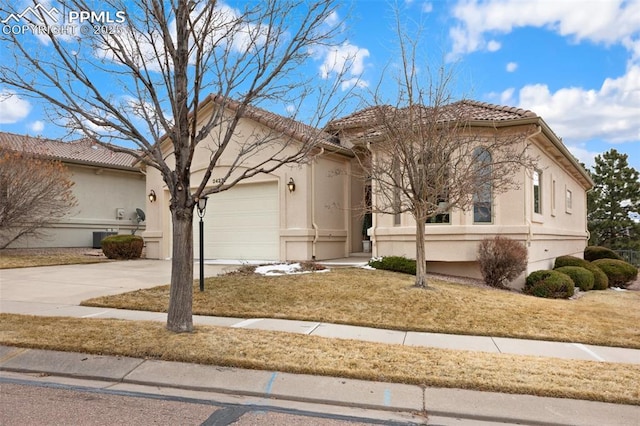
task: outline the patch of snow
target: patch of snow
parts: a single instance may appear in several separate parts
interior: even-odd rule
[[[331,270],[327,269],[316,271],[302,271],[300,263],[293,263],[291,264],[278,264],[266,265],[260,266],[255,269],[255,273],[267,276],[277,276],[297,274],[306,274],[314,272],[328,272]]]
[[[377,269],[367,264],[364,265],[359,267],[362,269],[372,270],[376,270]]]
[[[624,292],[628,291],[627,289],[616,287],[611,287],[611,290]]]
[[[244,264],[253,265],[257,265],[274,264],[278,263],[276,261],[262,260],[246,260],[224,259],[205,259],[203,263],[210,265],[246,265]],[[198,260],[195,260],[195,264],[199,262]]]

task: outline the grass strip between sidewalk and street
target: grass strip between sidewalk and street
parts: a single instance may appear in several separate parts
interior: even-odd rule
[[[200,326],[192,333],[175,334],[167,331],[162,323],[154,322],[56,317],[40,317],[11,314],[0,314],[0,344],[20,347],[155,359],[254,369],[321,375],[439,387],[444,387],[567,398],[640,405],[640,365],[570,360],[416,347],[327,338],[269,331]]]
[[[197,291],[198,280],[194,281],[193,314],[247,318],[277,318],[346,324],[399,330],[559,341],[640,349],[640,291],[589,291],[577,300],[543,299],[512,291],[499,290],[482,286],[454,283],[436,279],[430,280],[431,290],[413,288],[414,277],[393,272],[348,268],[322,273],[271,277],[254,274],[248,275],[237,274],[207,278],[204,292]],[[81,304],[88,306],[166,312],[169,298],[169,286],[161,286],[122,294],[91,299]]]

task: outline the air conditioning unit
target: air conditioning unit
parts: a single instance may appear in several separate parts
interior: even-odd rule
[[[116,211],[116,219],[119,220],[123,220],[125,217],[125,209],[123,208],[117,208]]]

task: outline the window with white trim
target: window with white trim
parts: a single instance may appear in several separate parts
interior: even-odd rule
[[[476,190],[473,196],[473,207],[474,223],[492,223],[492,184],[491,180],[492,168],[492,157],[489,151],[481,147],[474,150],[474,155],[476,163],[476,173],[478,177],[478,181],[476,186]]]
[[[542,214],[542,196],[541,192],[542,182],[542,172],[536,169],[533,173],[533,211],[538,214]]]

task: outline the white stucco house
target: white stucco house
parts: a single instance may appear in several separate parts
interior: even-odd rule
[[[515,176],[519,189],[493,196],[466,212],[455,210],[449,212],[439,220],[425,224],[427,270],[447,274],[480,278],[481,274],[476,261],[478,245],[482,239],[499,235],[520,241],[528,248],[529,256],[527,272],[513,285],[524,285],[524,275],[536,270],[552,268],[555,257],[563,255],[575,255],[581,257],[588,240],[586,192],[593,187],[593,181],[542,118],[527,110],[472,101],[464,101],[451,105],[455,108],[464,108],[467,130],[478,137],[488,137],[505,132],[520,136],[521,140],[513,140],[527,149],[530,156],[538,160],[537,168],[534,172],[523,169]],[[399,215],[373,214],[373,227],[369,231],[372,240],[374,256],[398,255],[415,258],[415,222],[409,213]],[[337,136],[343,145],[364,147],[375,119],[373,108],[368,108],[330,123],[325,130]],[[367,149],[376,154],[376,142],[371,142]],[[372,192],[374,206],[376,194],[374,186]]]
[[[211,259],[269,260],[281,261],[342,258],[363,251],[362,234],[363,207],[368,185],[359,172],[358,147],[362,147],[362,136],[371,125],[370,111],[366,109],[329,123],[322,131],[322,137],[311,162],[291,167],[282,167],[271,173],[253,177],[224,192],[210,196],[206,211],[204,258]],[[485,237],[503,235],[523,242],[529,249],[529,271],[551,268],[554,258],[561,255],[581,255],[588,239],[586,220],[586,192],[594,185],[589,176],[540,116],[530,111],[466,100],[465,107],[471,110],[471,125],[487,132],[502,132],[525,128],[531,154],[538,157],[539,169],[533,174],[522,170],[518,176],[521,188],[493,197],[485,206],[483,219],[473,212],[450,211],[446,222],[424,224],[426,230],[428,270],[463,276],[480,277],[476,260],[478,243]],[[146,201],[147,226],[144,235],[149,258],[169,258],[171,251],[171,226],[168,191],[158,171],[147,169],[146,194],[156,194],[154,202]],[[409,214],[403,214],[399,219],[391,215],[374,214],[370,234],[373,256],[399,255],[415,257],[415,224]],[[240,123],[236,137],[267,129],[281,133],[282,137],[304,139],[305,132],[318,130],[251,106]],[[192,184],[198,184],[211,153],[206,140],[196,150],[192,167]],[[219,179],[233,162],[234,156],[233,152],[222,158],[211,180]],[[212,97],[201,104],[200,117],[210,113]],[[198,253],[197,215],[194,215],[194,253]],[[263,161],[263,157],[257,155],[251,161]]]
[[[144,209],[146,196],[145,187],[145,177],[139,169],[134,166],[134,157],[127,154],[113,152],[87,139],[81,139],[69,142],[0,132],[0,148],[22,152],[42,158],[61,161],[68,170],[74,183],[72,190],[78,204],[68,216],[59,221],[50,223],[44,230],[46,237],[37,239],[32,237],[21,239],[8,247],[13,248],[72,247],[94,247],[94,233],[114,232],[119,233],[130,233],[139,225],[136,215],[136,208]],[[145,228],[142,221],[140,231]]]

